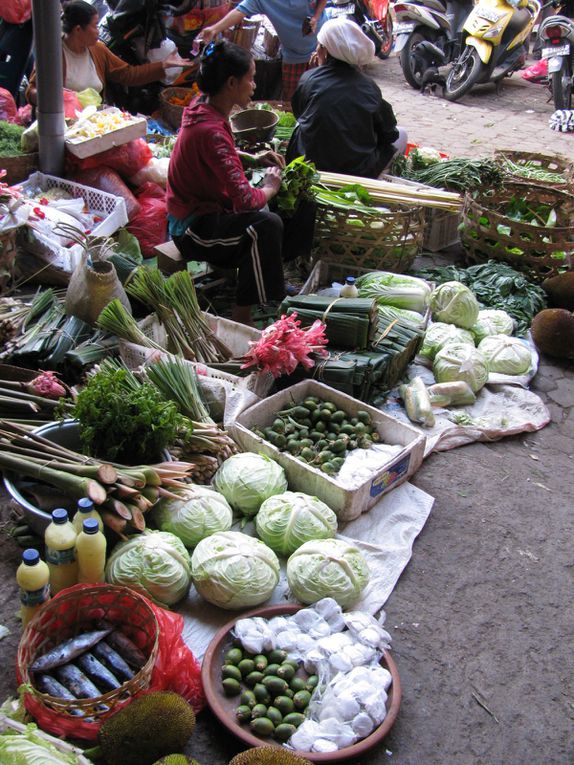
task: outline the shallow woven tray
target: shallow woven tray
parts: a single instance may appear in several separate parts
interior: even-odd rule
[[[28,178],[31,173],[38,169],[39,161],[39,154],[35,152],[12,156],[0,156],[0,169],[6,169],[6,175],[0,180],[11,185],[18,183]]]
[[[461,232],[461,240],[469,259],[475,262],[484,262],[490,258],[508,263],[518,270],[525,272],[535,281],[540,281],[563,270],[571,270],[574,253],[574,197],[572,193],[545,186],[520,183],[509,183],[493,195],[475,198],[468,192],[466,196],[463,212],[463,228]],[[552,228],[530,224],[513,220],[505,214],[510,197],[518,196],[537,205],[549,203],[557,212],[557,225]],[[497,226],[504,226],[510,229],[509,235],[500,231]],[[558,257],[552,253],[566,252],[565,257]],[[516,248],[522,250],[522,254],[511,251]]]
[[[537,185],[548,186],[556,188],[574,187],[574,163],[565,157],[560,155],[549,155],[537,153],[502,149],[495,151],[495,159],[501,159],[506,158],[518,165],[526,165],[526,163],[532,163],[536,168],[547,172],[559,174],[563,176],[562,182],[553,183],[549,181],[533,180],[532,182]],[[517,182],[530,182],[524,176],[516,175],[509,173],[508,176]]]
[[[47,602],[35,615],[26,627],[21,638],[17,655],[18,672],[23,682],[30,686],[31,693],[45,706],[58,713],[79,720],[83,717],[89,717],[96,721],[112,713],[117,707],[149,686],[158,650],[159,625],[152,609],[144,598],[128,588],[110,585],[95,585],[70,590]],[[81,633],[93,629],[102,619],[117,626],[136,643],[148,658],[145,665],[129,680],[116,689],[94,698],[71,700],[52,697],[35,689],[29,668],[35,659],[60,643]]]

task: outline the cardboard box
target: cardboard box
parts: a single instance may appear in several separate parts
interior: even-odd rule
[[[114,147],[122,145],[137,138],[145,136],[147,131],[147,120],[143,117],[135,117],[126,113],[126,122],[125,126],[109,132],[104,135],[89,139],[78,137],[66,138],[65,143],[67,150],[77,157],[81,159],[98,154]],[[113,108],[103,110],[97,114],[105,114],[114,111],[121,111],[112,107]]]
[[[350,521],[372,508],[382,496],[405,481],[416,472],[423,460],[425,439],[414,427],[400,422],[369,405],[314,380],[306,380],[269,397],[247,409],[239,415],[231,431],[233,437],[243,450],[266,454],[280,464],[285,470],[290,490],[304,492],[318,497],[334,510],[340,521]],[[383,442],[402,446],[401,451],[356,489],[346,489],[333,478],[287,453],[280,451],[269,442],[256,435],[253,429],[268,427],[274,419],[277,411],[300,402],[311,395],[331,401],[350,414],[362,409],[368,412]]]

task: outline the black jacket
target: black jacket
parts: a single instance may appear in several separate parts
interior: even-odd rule
[[[320,170],[376,178],[392,156],[394,151],[391,145],[398,137],[395,116],[391,106],[383,99],[379,88],[373,80],[355,68],[340,60],[329,59],[327,63],[304,73],[292,98],[292,109],[299,123],[288,147],[287,157],[288,161],[302,154]]]

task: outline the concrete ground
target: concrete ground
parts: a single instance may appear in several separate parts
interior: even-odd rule
[[[573,582],[574,491],[571,480],[574,456],[574,368],[543,358],[532,387],[549,407],[553,421],[542,431],[487,444],[475,444],[428,457],[412,482],[436,498],[431,516],[415,544],[411,560],[386,605],[387,621],[403,688],[403,703],[395,726],[381,746],[353,765],[571,765],[574,761],[574,688],[571,646],[574,631]],[[556,134],[547,127],[553,109],[545,89],[512,77],[497,95],[492,86],[481,86],[457,105],[415,92],[404,83],[396,57],[369,68],[413,141],[445,150],[453,156],[486,156],[499,147],[574,155],[574,134]],[[3,533],[0,561],[0,621],[12,631],[0,643],[0,699],[15,691],[13,668],[19,632],[14,574],[19,550]],[[188,751],[203,765],[224,765],[240,747],[208,712],[202,715]]]

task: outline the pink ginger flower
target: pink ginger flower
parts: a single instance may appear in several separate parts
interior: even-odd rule
[[[28,390],[34,395],[43,396],[43,397],[56,400],[67,395],[67,390],[57,378],[54,372],[48,371],[44,371],[28,384]]]

